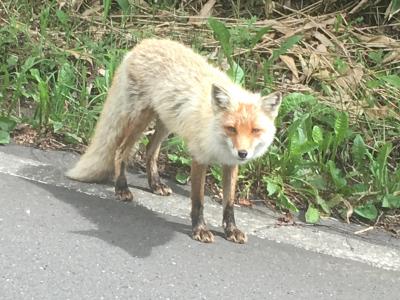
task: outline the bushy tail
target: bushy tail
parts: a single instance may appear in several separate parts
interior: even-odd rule
[[[123,110],[127,95],[126,80],[122,74],[124,70],[118,70],[114,78],[113,83],[109,91],[108,96],[96,127],[94,135],[90,144],[86,152],[80,159],[76,165],[64,174],[69,178],[80,181],[87,182],[101,182],[110,178],[114,170],[114,159],[118,141],[120,141],[125,127],[128,121],[128,117],[129,112]]]

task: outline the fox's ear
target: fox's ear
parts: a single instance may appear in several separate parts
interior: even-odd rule
[[[226,90],[216,85],[212,84],[211,96],[211,100],[214,107],[220,110],[227,110],[230,106],[230,98]]]
[[[282,93],[280,92],[275,92],[261,98],[262,107],[265,112],[269,114],[273,117],[275,117],[278,115],[278,111],[282,101]]]

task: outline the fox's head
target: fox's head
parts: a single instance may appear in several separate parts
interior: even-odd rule
[[[216,115],[216,129],[219,134],[219,142],[228,152],[224,151],[226,156],[231,156],[222,158],[225,164],[240,164],[263,155],[272,142],[276,131],[274,121],[278,113],[282,98],[281,92],[276,92],[263,97],[258,94],[253,94],[242,90],[228,91],[216,85],[212,85],[212,91],[211,95],[214,114]]]

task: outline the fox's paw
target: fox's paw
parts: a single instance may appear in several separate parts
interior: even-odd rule
[[[203,227],[199,227],[194,229],[193,228],[192,238],[195,240],[205,243],[210,243],[214,242],[214,237],[213,233],[209,230]]]
[[[235,227],[229,229],[225,229],[225,235],[227,240],[231,241],[236,243],[243,244],[247,242],[247,237],[245,233]]]
[[[115,193],[118,200],[125,202],[129,202],[133,200],[133,195],[129,189],[124,189],[122,190],[116,190]]]
[[[151,187],[152,192],[155,194],[163,196],[168,196],[172,194],[172,189],[167,185],[161,182],[154,184]]]

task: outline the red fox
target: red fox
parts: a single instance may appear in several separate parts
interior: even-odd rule
[[[214,238],[213,233],[207,229],[203,216],[205,175],[208,164],[221,164],[223,169],[223,227],[227,240],[239,243],[245,243],[247,239],[246,235],[236,227],[234,213],[234,197],[239,165],[264,154],[272,142],[276,131],[274,123],[282,98],[281,92],[276,92],[265,96],[247,91],[231,81],[226,74],[208,63],[206,59],[180,43],[169,40],[157,39],[146,39],[137,45],[125,56],[116,73],[90,145],[75,167],[66,173],[67,177],[75,180],[87,182],[97,182],[107,180],[114,170],[115,190],[118,199],[129,202],[134,198],[128,187],[125,175],[125,163],[132,147],[152,120],[156,120],[155,131],[146,149],[146,167],[149,186],[152,192],[161,195],[169,195],[172,191],[167,185],[161,182],[158,172],[157,161],[162,141],[171,133],[177,134],[184,139],[192,156],[191,177],[191,200],[192,238],[202,242],[213,242]]]

